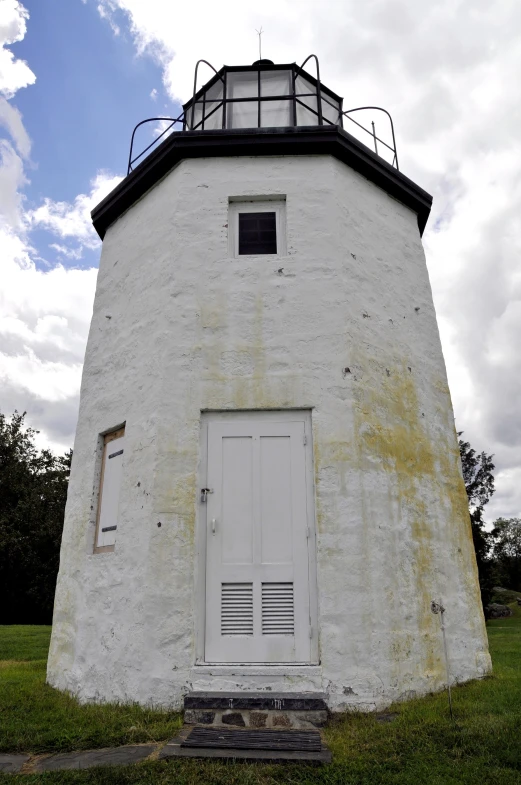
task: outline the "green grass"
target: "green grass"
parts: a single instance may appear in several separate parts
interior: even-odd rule
[[[493,620],[487,624],[495,676],[453,688],[454,724],[449,719],[446,692],[390,707],[397,715],[394,721],[382,725],[374,715],[353,714],[336,717],[324,733],[333,752],[333,764],[316,769],[302,765],[256,765],[183,760],[139,764],[135,766],[22,776],[0,775],[0,784],[33,785],[55,784],[102,785],[207,785],[319,785],[452,785],[458,783],[473,785],[521,785],[521,608],[515,606],[513,618]],[[26,662],[8,664],[0,673],[0,745],[4,750],[24,749],[33,751],[73,749],[166,738],[173,734],[179,723],[178,716],[134,707],[102,706],[80,706],[71,698],[60,694],[44,685],[45,661],[31,660],[30,630],[34,630],[34,650],[42,653],[44,628],[0,628],[0,650],[9,652],[9,659],[19,659],[16,644],[17,637]]]
[[[45,683],[47,653],[50,639],[50,627],[32,626],[0,626],[0,752],[19,751],[37,753],[85,749],[138,742],[162,740],[174,735],[181,724],[180,713],[143,708],[137,705],[81,705],[71,696],[57,691]]]
[[[23,661],[46,661],[50,641],[51,627],[47,626],[38,626],[0,626],[0,662],[8,660]]]

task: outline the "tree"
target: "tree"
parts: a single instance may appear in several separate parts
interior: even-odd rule
[[[498,581],[504,587],[517,591],[521,591],[521,518],[500,518],[495,521],[491,536],[493,541],[492,554],[495,564]]]
[[[59,554],[72,451],[58,457],[48,450],[38,451],[34,443],[34,438],[38,432],[24,425],[25,413],[15,412],[9,420],[0,412],[0,598],[0,624],[25,623],[51,623],[55,588],[59,562]]]
[[[470,444],[459,437],[459,446],[464,480],[468,498],[470,516],[479,577],[482,601],[484,608],[489,604],[495,579],[493,562],[489,559],[491,544],[491,534],[484,529],[483,511],[495,490],[493,472],[494,468],[493,455],[488,455],[484,452],[477,454]],[[458,432],[458,437],[462,436],[463,432]]]

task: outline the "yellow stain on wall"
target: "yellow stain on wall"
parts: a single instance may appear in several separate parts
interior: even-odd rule
[[[417,638],[422,651],[421,659],[411,666],[420,668],[436,682],[443,683],[445,675],[439,619],[431,613],[430,604],[443,590],[443,581],[436,573],[436,549],[443,548],[456,549],[460,557],[457,567],[466,586],[470,605],[468,611],[471,624],[482,624],[466,493],[458,465],[459,454],[453,426],[446,427],[452,416],[452,408],[446,384],[431,385],[437,389],[438,408],[445,413],[443,429],[431,423],[423,416],[414,378],[404,362],[387,370],[382,368],[379,377],[372,368],[364,384],[354,387],[354,405],[355,424],[351,454],[355,453],[357,467],[362,476],[366,470],[376,470],[388,476],[389,487],[396,487],[399,500],[399,520],[390,521],[389,525],[406,525],[406,536],[414,562],[407,576],[406,571],[396,569],[394,591],[400,593],[400,581],[415,580]],[[390,654],[398,669],[404,665],[400,660],[411,652],[410,642],[403,634],[402,619],[395,619],[396,628],[390,637]],[[361,522],[364,532],[375,532],[375,521],[365,517]],[[345,460],[349,455],[338,455]],[[371,548],[370,537],[366,548]]]

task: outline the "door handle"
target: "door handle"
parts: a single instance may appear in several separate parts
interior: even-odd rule
[[[216,529],[217,521],[215,518],[212,518],[211,521],[211,526],[212,534],[214,534],[216,533]]]
[[[213,493],[213,489],[207,488],[202,488],[201,491],[200,500],[203,504],[207,502],[207,496],[209,493]]]

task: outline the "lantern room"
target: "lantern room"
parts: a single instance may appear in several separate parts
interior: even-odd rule
[[[300,68],[296,64],[278,65],[267,59],[258,60],[250,66],[223,66],[203,88],[196,92],[197,70],[195,76],[193,98],[184,105],[185,130],[205,130],[328,125],[342,125],[342,98],[320,83],[318,64],[316,79],[302,69],[314,55],[310,55]]]
[[[276,64],[267,59],[259,59],[249,66],[224,66],[218,71],[206,60],[199,60],[195,67],[192,96],[183,106],[183,112],[177,117],[153,117],[140,121],[132,131],[127,173],[131,173],[153,149],[173,132],[233,132],[272,129],[287,129],[297,133],[303,130],[346,130],[350,137],[373,149],[376,155],[398,170],[399,166],[393,120],[389,112],[381,107],[373,105],[344,108],[343,98],[322,83],[318,58],[312,53],[301,64]],[[155,122],[156,137],[143,148],[138,143],[142,127]],[[213,76],[199,88],[201,66],[212,71]],[[315,77],[305,69],[314,65]],[[382,119],[377,129],[374,117]]]

